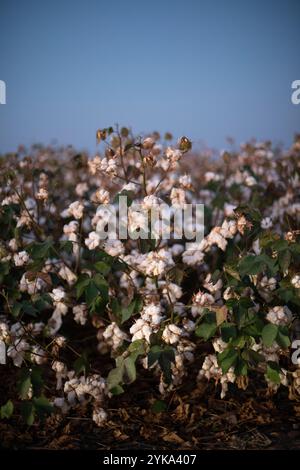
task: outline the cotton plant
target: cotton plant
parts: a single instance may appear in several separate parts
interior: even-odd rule
[[[237,152],[223,152],[217,160],[192,150],[192,142],[183,136],[174,144],[167,133],[163,143],[157,133],[135,137],[130,129],[117,127],[97,130],[97,155],[77,154],[73,149],[42,148],[6,157],[0,161],[0,263],[1,297],[0,339],[5,345],[7,366],[15,366],[20,400],[30,404],[31,412],[23,415],[28,424],[45,412],[69,413],[86,406],[95,425],[103,426],[108,419],[109,398],[138,386],[139,371],[144,368],[164,396],[191,379],[191,372],[198,366],[196,383],[207,381],[224,398],[233,387],[244,387],[258,376],[263,377],[269,393],[275,393],[281,387],[289,387],[290,396],[299,395],[299,365],[291,361],[291,345],[300,302],[300,229],[299,135],[288,151],[274,152],[269,142],[244,143]],[[186,240],[183,236],[164,239],[155,225],[149,238],[101,236],[111,222],[113,213],[118,215],[120,196],[126,197],[129,230],[131,234],[148,228],[150,211],[156,211],[160,221],[168,215],[175,234],[174,213],[188,204],[205,204],[205,232],[202,240]],[[212,353],[198,357],[201,343],[209,343]]]

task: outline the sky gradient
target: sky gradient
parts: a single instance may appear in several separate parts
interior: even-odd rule
[[[269,139],[289,145],[295,132],[300,132],[300,107],[291,103],[291,83],[300,77],[300,2],[296,0],[184,0],[137,1],[67,0],[0,0],[0,80],[5,80],[7,89],[7,105],[0,105],[0,152],[14,151],[19,144],[29,145],[35,142],[50,143],[55,140],[60,144],[72,144],[79,149],[95,150],[95,129],[115,124],[131,126],[136,132],[171,131],[175,137],[186,135],[197,143],[203,142],[217,149],[226,148],[226,137],[231,136],[239,142],[252,138]]]

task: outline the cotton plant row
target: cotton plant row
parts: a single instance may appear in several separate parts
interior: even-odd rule
[[[21,415],[29,425],[51,412],[66,414],[88,412],[98,426],[108,419],[109,398],[139,387],[139,375],[153,376],[153,384],[163,396],[189,381],[214,383],[222,398],[235,389],[245,389],[250,382],[264,381],[269,394],[287,388],[291,399],[300,396],[300,364],[292,347],[299,331],[300,281],[300,165],[300,140],[298,136],[289,151],[273,149],[271,143],[250,142],[210,160],[192,152],[190,140],[182,136],[175,145],[168,133],[163,140],[157,133],[136,138],[129,129],[117,127],[97,130],[99,153],[91,158],[72,149],[34,147],[28,152],[22,147],[17,153],[1,157],[0,262],[0,346],[3,374],[14,374],[16,390],[10,390],[1,404],[1,418]],[[187,245],[185,239],[101,239],[97,227],[109,222],[104,206],[117,205],[121,195],[127,196],[129,229],[138,230],[144,222],[136,208],[137,203],[149,212],[154,206],[159,212],[164,203],[174,209],[189,204],[205,204],[205,235],[202,241]]]

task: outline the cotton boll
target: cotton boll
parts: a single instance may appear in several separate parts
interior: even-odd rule
[[[27,252],[25,251],[21,251],[21,252],[14,254],[13,258],[15,265],[19,267],[23,266],[29,262],[30,258]]]
[[[261,224],[261,228],[266,229],[268,229],[272,227],[273,225],[272,219],[269,217],[264,217],[266,218],[262,219]]]
[[[291,279],[291,283],[296,289],[300,289],[300,275],[296,275]]]
[[[106,412],[103,408],[95,408],[93,411],[93,413],[92,418],[96,425],[100,427],[101,426],[104,424],[107,419],[107,415],[108,416]]]
[[[107,240],[104,244],[104,250],[111,256],[119,256],[124,253],[124,247],[123,243],[119,240]]]
[[[80,202],[78,201],[76,201],[71,204],[70,205],[68,209],[68,214],[78,220],[82,218],[83,216],[84,205]]]
[[[174,324],[170,324],[165,327],[165,328],[162,335],[162,338],[166,343],[171,344],[176,344],[179,340],[182,334],[182,330]]]
[[[98,247],[100,246],[101,240],[99,234],[94,231],[90,232],[87,239],[85,239],[85,243],[89,250],[93,250]]]
[[[77,280],[77,276],[68,266],[64,265],[62,265],[58,273],[60,277],[66,281],[71,287]]]
[[[87,305],[83,303],[84,304],[77,305],[73,307],[73,311],[74,317],[75,322],[81,325],[85,325],[87,321],[87,317],[88,313]]]
[[[285,325],[289,324],[292,320],[292,314],[288,307],[286,306],[275,306],[277,307],[272,307],[269,311],[266,316],[266,319],[271,323],[278,325]]]

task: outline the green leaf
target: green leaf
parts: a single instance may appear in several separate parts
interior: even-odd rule
[[[136,340],[130,344],[127,350],[130,354],[130,356],[134,358],[135,361],[139,355],[141,355],[145,354],[145,345],[144,340],[140,339],[141,340]]]
[[[15,303],[12,308],[11,311],[12,314],[14,318],[17,318],[18,317],[20,313],[22,308],[22,304],[18,302],[15,302]]]
[[[38,312],[34,305],[33,306],[32,302],[26,300],[21,303],[21,311],[26,314],[31,316],[36,317]]]
[[[129,384],[132,383],[136,380],[136,374],[135,359],[130,356],[128,356],[124,361],[123,381],[125,384]]]
[[[83,274],[81,275],[80,275],[75,285],[76,290],[77,300],[83,294],[85,289],[89,284],[91,280],[89,276],[87,274]]]
[[[103,261],[98,261],[94,266],[95,270],[104,275],[105,276],[110,272],[111,268],[108,264]]]
[[[171,363],[175,361],[175,355],[174,351],[172,347],[168,346],[163,347],[159,345],[155,345],[151,347],[151,348],[148,354],[148,366],[151,367],[157,360],[162,370],[166,384],[170,383],[172,378],[171,369]]]
[[[270,245],[274,251],[280,252],[285,251],[289,248],[289,245],[287,241],[282,239],[278,240],[274,241],[276,242],[270,243]]]
[[[158,361],[163,373],[166,384],[170,384],[172,380],[171,365],[171,363],[175,361],[175,354],[173,349],[169,347],[166,347],[162,352],[160,356]]]
[[[34,395],[36,395],[40,394],[42,388],[44,383],[42,376],[42,370],[40,366],[32,366],[31,375],[31,381],[33,389]]]
[[[235,365],[236,361],[237,361],[238,355],[237,351],[233,349],[227,348],[222,353],[218,354],[218,363],[220,366],[224,374],[227,373],[230,368]]]
[[[42,396],[33,399],[34,406],[37,413],[39,417],[43,417],[43,416],[51,414],[53,411],[53,407],[45,396],[41,395]]]
[[[29,427],[30,426],[34,423],[35,415],[35,410],[34,406],[32,402],[26,401],[21,404],[21,414],[23,419],[26,423]]]
[[[73,364],[73,367],[77,375],[81,374],[82,373],[86,374],[87,373],[89,369],[89,365],[88,356],[87,352],[83,352],[81,356],[76,359]]]
[[[237,330],[234,324],[226,322],[221,325],[221,336],[223,341],[228,342],[232,339],[235,339],[237,336]]]
[[[98,296],[99,294],[99,292],[96,286],[93,282],[89,282],[85,289],[85,299],[88,306],[90,308]]]
[[[153,404],[151,408],[154,413],[158,413],[165,412],[167,409],[167,403],[161,400],[156,400]]]
[[[200,326],[199,325],[195,331],[195,333],[196,335],[203,338],[203,339],[207,340],[212,337],[216,333],[217,329],[217,327],[216,323],[202,323]]]
[[[126,307],[121,306],[116,298],[111,299],[111,307],[114,314],[114,315],[118,317],[120,322],[122,324],[128,320],[134,314],[139,312],[142,306],[142,299],[139,297],[137,297]]]
[[[110,393],[112,393],[112,395],[116,395],[116,396],[121,394],[124,393],[124,389],[121,385],[117,385],[114,387],[110,388]]]
[[[280,384],[280,373],[279,375],[280,369],[277,363],[269,361],[267,365],[266,377],[272,382],[276,384]]]
[[[162,347],[159,345],[155,345],[153,346],[152,346],[148,354],[148,367],[151,367],[159,358],[162,351]]]
[[[241,353],[242,358],[249,362],[252,365],[256,365],[261,362],[264,362],[265,360],[264,356],[255,351],[251,349],[246,349]]]
[[[110,391],[115,390],[113,391],[117,393],[121,393],[123,383],[124,384],[130,384],[136,380],[136,369],[135,362],[139,355],[144,354],[145,350],[144,340],[137,340],[132,343],[127,350],[128,355],[125,359],[122,355],[116,358],[116,367],[109,372],[107,380],[108,386]]]
[[[239,357],[238,356],[237,361],[235,368],[235,374],[238,376],[246,376],[248,372],[248,366],[246,362],[243,358]]]
[[[242,277],[246,275],[255,275],[261,273],[267,269],[267,268],[273,276],[276,273],[278,269],[275,265],[276,265],[276,260],[271,258],[265,254],[259,255],[248,255],[241,259],[239,263],[238,268],[239,272]]]
[[[230,275],[230,276],[239,281],[241,280],[240,276],[238,272],[234,267],[229,265],[225,265],[224,267],[224,271]]]
[[[22,400],[26,399],[28,395],[28,393],[32,384],[31,385],[31,381],[30,372],[27,370],[21,370],[20,378],[17,385],[18,394]]]
[[[60,251],[64,251],[68,254],[72,254],[73,250],[73,243],[71,241],[67,240],[64,240],[59,242]]]
[[[262,340],[266,347],[271,347],[276,338],[276,337],[278,333],[278,327],[275,325],[271,323],[265,325],[262,331]]]
[[[123,375],[123,371],[122,367],[116,367],[109,372],[107,379],[109,390],[115,389],[117,387],[122,383]]]
[[[128,320],[132,315],[135,311],[135,308],[136,304],[134,300],[128,307],[123,307],[121,310],[121,322],[122,324]]]
[[[277,344],[278,344],[281,348],[286,349],[290,347],[291,343],[289,336],[289,335],[279,329],[276,339]]]
[[[7,404],[2,405],[0,409],[0,416],[3,420],[3,418],[9,419],[12,416],[14,408],[14,406],[11,400],[9,400],[5,403]]]
[[[288,270],[291,260],[291,254],[289,250],[285,250],[278,253],[278,259],[279,265],[281,269],[283,272],[284,273]]]
[[[291,301],[293,299],[294,295],[294,289],[292,288],[281,287],[275,291],[276,295],[286,303]]]
[[[53,241],[51,240],[45,240],[44,242],[38,243],[36,242],[32,243],[26,248],[30,255],[33,260],[49,258],[53,247]]]

